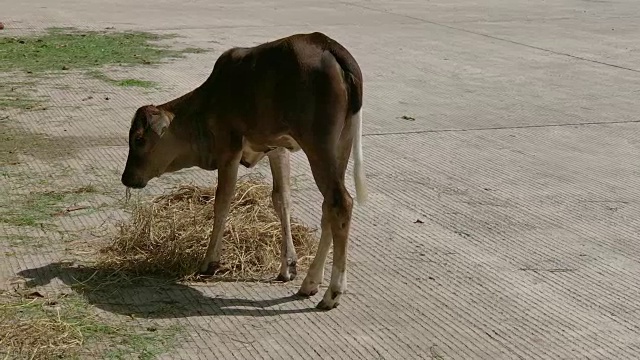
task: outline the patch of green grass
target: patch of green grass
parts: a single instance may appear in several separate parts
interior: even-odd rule
[[[34,192],[20,197],[12,198],[5,196],[0,202],[0,222],[14,226],[35,226],[44,223],[63,210],[63,204],[77,201],[82,194],[92,193],[97,190],[91,185],[87,185],[82,187],[70,190],[57,192],[50,191],[44,192]]]
[[[0,119],[0,175],[9,174],[7,170],[1,167],[8,165],[15,165],[19,163],[21,155],[33,156],[39,159],[49,161],[58,159],[71,157],[75,152],[86,147],[101,146],[111,146],[126,145],[126,137],[100,136],[93,137],[61,136],[47,136],[46,134],[34,133],[18,128],[12,127],[9,121]]]
[[[23,247],[27,246],[31,249],[36,248],[43,248],[48,239],[42,237],[21,235],[0,235],[0,244],[6,244],[12,247]]]
[[[138,359],[150,359],[169,350],[180,330],[178,327],[163,327],[149,326],[145,328],[137,324],[128,324],[123,321],[109,321],[96,315],[90,305],[83,297],[76,295],[61,296],[54,298],[41,298],[39,293],[32,292],[29,299],[6,295],[0,296],[0,316],[3,320],[0,324],[0,358],[23,359],[70,359],[89,358],[120,359],[131,358],[132,354],[136,354]]]
[[[117,86],[126,87],[133,87],[152,88],[157,87],[157,83],[151,81],[135,79],[130,79],[116,80],[109,77],[101,71],[97,70],[89,70],[87,73],[94,78],[104,81]]]
[[[134,87],[151,88],[156,86],[156,83],[151,81],[134,79],[125,79],[117,81],[116,80],[116,85],[124,87]]]
[[[155,327],[147,327],[145,332],[140,331],[136,332],[130,332],[120,343],[111,350],[105,353],[103,358],[117,360],[130,358],[132,354],[137,354],[137,359],[144,360],[149,360],[154,359],[158,356],[169,351],[181,330],[177,325],[162,329]]]
[[[60,84],[52,86],[54,89],[61,90],[71,90],[72,88],[72,86],[68,84]]]
[[[207,50],[201,48],[187,47],[189,48],[182,49],[181,52],[183,53],[187,53],[198,54],[207,52]]]
[[[15,81],[11,82],[5,81],[0,88],[0,110],[5,110],[15,108],[26,110],[30,110],[38,107],[42,105],[42,100],[37,98],[32,94],[25,90],[36,85],[35,83],[26,81],[18,82]]]
[[[25,110],[30,110],[35,108],[41,105],[41,102],[33,98],[15,93],[14,97],[5,93],[0,92],[0,110],[5,110],[9,109],[14,108]]]
[[[0,210],[0,222],[15,226],[35,226],[50,218],[54,215],[55,211],[60,209],[60,203],[67,199],[68,195],[63,193],[47,192],[42,193],[33,193],[25,196],[19,200],[9,201],[9,198],[3,205],[4,209]]]
[[[145,32],[109,32],[83,31],[55,28],[47,30],[46,34],[40,36],[26,37],[0,37],[0,71],[14,71],[19,70],[29,73],[34,73],[73,70],[82,70],[100,67],[106,65],[131,65],[156,64],[166,58],[179,58],[186,52],[193,52],[193,49],[175,50],[151,42],[170,38],[174,36],[161,36]]]
[[[78,194],[93,193],[97,193],[98,191],[97,187],[96,186],[92,184],[88,184],[88,185],[81,186],[72,190],[73,193]]]
[[[15,37],[0,37],[0,73],[20,71],[40,77],[53,73],[62,74],[68,71],[87,71],[105,66],[128,66],[158,64],[165,59],[180,58],[189,53],[201,53],[207,50],[196,48],[172,49],[167,46],[161,45],[157,41],[176,37],[172,35],[158,35],[146,32],[81,31],[73,28],[49,28],[45,34],[37,36]],[[18,87],[4,86],[0,88],[0,109],[12,109],[30,110],[40,106],[43,101],[28,95],[25,91],[35,87],[23,85]],[[156,84],[150,81],[134,79],[115,80],[103,75],[95,77],[117,86],[130,87],[153,88]]]

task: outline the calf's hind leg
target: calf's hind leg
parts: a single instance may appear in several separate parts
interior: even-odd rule
[[[279,274],[276,280],[281,281],[286,281],[293,280],[297,273],[296,265],[297,257],[291,233],[290,210],[291,205],[290,192],[290,155],[288,150],[284,148],[279,148],[272,151],[268,154],[273,180],[272,202],[276,213],[281,223],[281,265]]]
[[[325,147],[323,152],[316,152],[314,156],[310,157],[310,165],[317,184],[324,198],[322,209],[322,231],[320,244],[311,268],[300,290],[300,294],[312,294],[322,280],[317,277],[322,275],[322,270],[329,246],[329,239],[333,239],[333,263],[329,287],[325,293],[321,302],[316,306],[320,309],[327,310],[338,307],[342,295],[346,289],[347,255],[348,241],[353,204],[353,200],[345,187],[344,178],[351,147],[351,136],[348,132],[343,134],[335,152]]]

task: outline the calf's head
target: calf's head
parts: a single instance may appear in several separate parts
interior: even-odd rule
[[[151,105],[139,107],[134,115],[129,133],[129,150],[126,165],[121,180],[125,186],[133,188],[144,188],[148,181],[167,172],[178,170],[172,167],[172,163],[177,159],[180,153],[180,144],[177,140],[175,134],[171,131],[170,126],[174,118],[174,114]]]

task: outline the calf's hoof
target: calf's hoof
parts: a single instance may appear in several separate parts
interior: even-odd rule
[[[338,307],[339,303],[340,302],[326,302],[323,298],[316,306],[316,308],[320,310],[327,311],[335,308]]]
[[[335,308],[339,306],[341,295],[342,297],[342,292],[338,291],[332,291],[331,289],[327,289],[327,291],[324,296],[322,300],[317,304],[316,308],[320,310],[330,310]]]
[[[293,261],[285,267],[281,267],[280,273],[279,274],[276,279],[276,281],[278,281],[287,282],[295,279],[297,274],[297,270],[296,261]]]
[[[295,279],[295,274],[284,274],[280,273],[276,278],[276,281],[285,282],[287,282]]]
[[[314,295],[317,294],[320,285],[322,281],[318,281],[312,280],[307,274],[307,276],[304,280],[298,292],[298,296],[309,297]]]
[[[210,276],[214,275],[221,270],[221,266],[220,262],[205,262],[201,265],[199,274],[202,275]]]
[[[300,288],[296,295],[302,297],[310,297],[315,295],[315,293],[316,295],[318,291],[317,287],[316,289],[306,289]]]

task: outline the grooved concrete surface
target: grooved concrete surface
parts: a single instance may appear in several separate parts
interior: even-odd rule
[[[91,165],[105,186],[117,189],[126,154],[127,125],[135,108],[147,102],[161,102],[192,89],[205,79],[218,55],[228,47],[252,45],[297,32],[322,31],[345,45],[361,64],[365,79],[365,160],[371,194],[369,206],[355,208],[349,259],[349,291],[339,308],[323,314],[312,310],[322,295],[303,301],[290,301],[301,279],[291,284],[223,284],[121,292],[113,299],[94,299],[97,307],[115,314],[134,312],[165,322],[183,323],[189,332],[168,358],[451,359],[640,359],[639,201],[640,129],[640,2],[634,0],[600,1],[457,0],[245,1],[114,1],[76,0],[22,2],[2,0],[0,18],[16,32],[28,32],[50,26],[129,29],[181,34],[180,43],[214,50],[138,72],[163,84],[163,90],[149,93],[102,88],[86,79],[74,84],[100,96],[108,93],[112,100],[94,104],[98,110],[55,108],[47,119],[37,114],[17,118],[24,127],[54,135],[73,134],[90,146],[69,163],[80,169]],[[294,155],[296,182],[294,215],[314,225],[319,221],[320,199],[303,154]],[[18,261],[10,259],[0,268],[3,276],[54,262],[59,256],[43,254]],[[189,170],[155,182],[156,189],[186,178],[206,184],[215,176],[198,170]],[[161,300],[177,309],[171,318],[144,312],[144,307]],[[81,103],[79,97],[50,92],[57,105]],[[91,144],[101,137],[114,138],[114,144]],[[34,164],[34,176],[44,176],[47,168]]]

